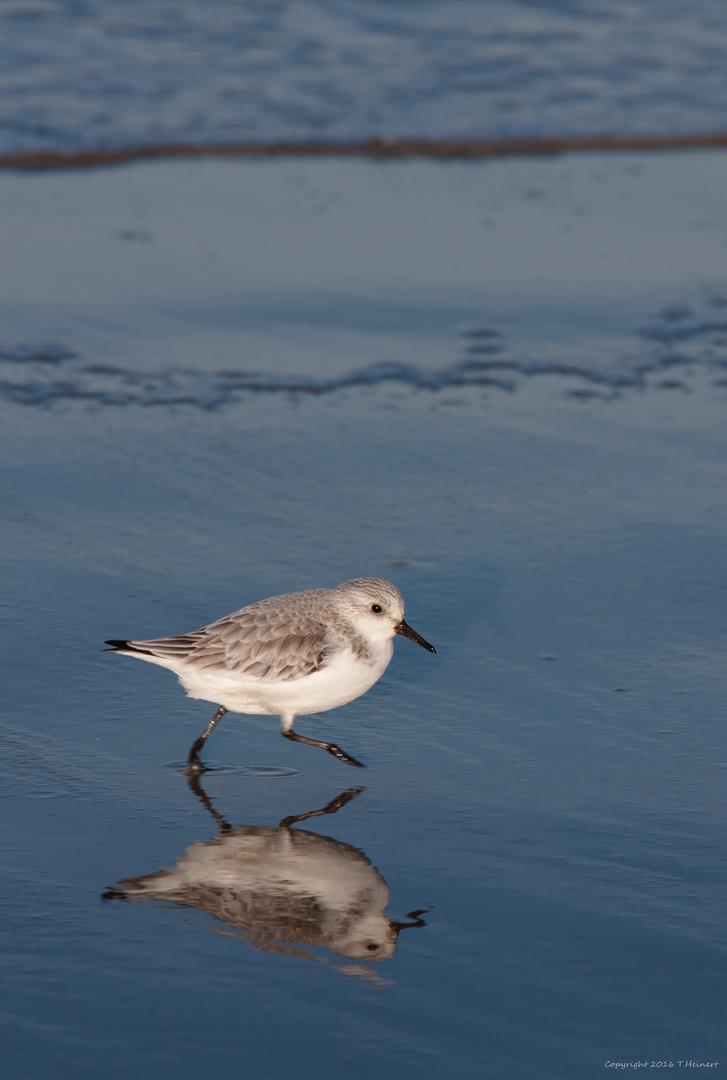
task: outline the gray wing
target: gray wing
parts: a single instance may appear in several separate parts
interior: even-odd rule
[[[344,639],[304,608],[288,608],[266,600],[233,613],[215,622],[190,633],[155,640],[126,642],[128,651],[142,652],[202,669],[234,672],[259,679],[294,680],[319,670],[343,647]]]

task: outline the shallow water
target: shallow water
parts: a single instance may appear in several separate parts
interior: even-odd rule
[[[295,139],[355,139],[369,136],[526,135],[553,133],[664,132],[723,129],[727,99],[727,11],[721,0],[567,0],[398,0],[244,0],[9,0],[0,3],[0,149],[248,140]]]
[[[31,1077],[251,1075],[566,1078],[602,1076],[605,1061],[722,1060],[725,962],[725,474],[725,157],[722,153],[467,165],[208,162],[143,166],[72,176],[2,177],[2,504],[5,511],[2,745],[5,764],[3,939],[12,961],[0,991],[8,1074]],[[212,710],[185,697],[168,673],[101,652],[104,638],[184,631],[267,594],[337,582],[361,573],[389,577],[404,591],[409,623],[437,647],[436,657],[399,640],[391,667],[371,693],[340,710],[296,723],[301,733],[335,740],[367,766],[361,771],[279,737],[275,719],[226,717],[209,742],[210,771],[195,793],[178,770]],[[217,858],[236,837],[268,852],[253,884],[240,872],[223,898],[200,885],[160,903],[140,902],[121,881]],[[305,910],[278,887],[280,848],[306,851],[311,885]],[[382,960],[365,961],[350,940],[361,925],[386,943]],[[353,879],[363,883],[364,908],[343,920],[340,897]],[[336,812],[284,823],[339,800]]]
[[[267,393],[322,393],[334,399],[359,386],[456,391],[459,386],[498,395],[530,381],[559,377],[571,392],[590,394],[665,382],[684,390],[695,370],[707,369],[718,380],[727,360],[727,232],[724,211],[727,159],[722,152],[566,157],[526,165],[511,163],[230,162],[208,161],[70,173],[53,177],[7,174],[2,177],[3,255],[0,301],[0,394],[23,404],[79,397],[110,405],[191,403],[204,409]]]

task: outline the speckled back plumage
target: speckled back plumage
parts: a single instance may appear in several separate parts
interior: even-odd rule
[[[299,679],[321,669],[343,648],[349,647],[357,657],[365,661],[370,650],[369,643],[358,633],[350,617],[355,611],[355,598],[364,594],[372,600],[384,600],[405,607],[399,590],[389,582],[376,578],[357,578],[343,583],[334,589],[314,589],[279,595],[250,605],[189,633],[158,639],[129,641],[128,646],[133,650],[209,671],[232,672],[258,679],[289,681]]]

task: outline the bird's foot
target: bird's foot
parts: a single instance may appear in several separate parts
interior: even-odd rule
[[[366,767],[363,764],[341,749],[337,744],[328,744],[327,748],[328,752],[342,761],[354,767],[362,768]]]
[[[325,750],[342,761],[354,767],[363,768],[363,764],[358,761],[341,749],[338,745],[318,740],[314,740],[290,730],[280,732],[284,737],[290,740],[317,747]]]
[[[184,770],[185,775],[190,777],[194,776],[198,776],[210,770],[198,757],[193,757],[191,754]]]

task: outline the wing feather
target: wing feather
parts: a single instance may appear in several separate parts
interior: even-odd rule
[[[321,617],[321,600],[325,619],[327,590],[312,590],[307,593],[291,594],[251,605],[190,633],[153,640],[127,642],[127,650],[147,653],[196,668],[233,672],[254,678],[285,681],[298,679],[321,669],[345,644],[344,636],[331,626],[337,622],[334,611],[325,622]]]

